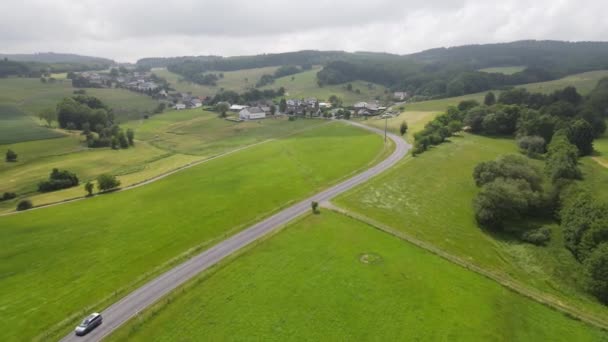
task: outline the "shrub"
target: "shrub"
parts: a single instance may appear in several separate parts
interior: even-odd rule
[[[551,229],[548,227],[543,227],[525,232],[521,235],[521,240],[531,243],[538,246],[544,246],[550,241],[551,237]]]
[[[79,180],[77,176],[73,173],[66,170],[60,171],[56,168],[50,173],[49,180],[38,183],[38,192],[48,192],[67,188],[75,186],[79,184]]]
[[[0,201],[4,201],[9,200],[15,198],[16,198],[16,193],[12,192],[5,192],[1,198],[0,197]]]
[[[111,190],[116,188],[120,186],[120,182],[114,175],[106,174],[102,174],[97,177],[97,185],[100,192],[103,192]]]
[[[22,211],[30,209],[34,206],[33,205],[31,201],[26,199],[19,202],[16,209],[18,210],[16,211]]]
[[[8,149],[6,153],[5,160],[8,162],[13,162],[17,161],[17,156],[18,156],[13,150],[9,149]]]
[[[599,299],[604,303],[608,303],[608,243],[604,243],[594,250],[594,251],[585,262],[585,269],[587,276],[587,288]]]
[[[527,155],[531,157],[541,154],[545,153],[545,143],[546,145],[545,139],[539,136],[525,136],[518,139],[517,143],[521,151]]]

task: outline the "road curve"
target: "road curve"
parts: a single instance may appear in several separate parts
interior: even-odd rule
[[[310,211],[311,201],[324,202],[366,181],[391,167],[404,157],[411,148],[403,139],[389,132],[387,136],[395,143],[396,147],[392,154],[386,159],[369,169],[277,213],[261,221],[238,233],[171,269],[137,289],[102,312],[103,324],[84,337],[77,337],[72,332],[60,341],[100,341],[134,316],[156,302],[162,297],[231,254],[273,231],[283,226],[294,219]],[[361,124],[348,121],[350,124],[384,135],[384,131]]]

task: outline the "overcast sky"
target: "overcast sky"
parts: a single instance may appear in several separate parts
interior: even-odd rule
[[[525,39],[590,40],[608,40],[608,0],[415,0],[307,0],[303,1],[255,0],[1,0],[0,23],[0,53],[65,52],[107,57],[120,61],[133,62],[142,57],[159,56],[203,55],[211,54],[224,56],[300,50],[304,49],[389,52],[404,54],[436,47],[480,43],[503,42]]]

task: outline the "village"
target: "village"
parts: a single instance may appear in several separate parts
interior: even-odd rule
[[[225,117],[232,121],[258,120],[278,116],[286,115],[292,117],[317,117],[343,119],[377,117],[385,118],[398,115],[400,111],[394,111],[386,103],[382,103],[378,100],[361,101],[349,106],[345,106],[334,96],[326,101],[312,97],[299,99],[295,98],[253,101],[248,103],[222,103],[228,107],[229,114]],[[68,75],[74,87],[85,88],[122,88],[147,95],[156,99],[166,107],[175,110],[181,110],[205,107],[213,111],[217,104],[212,102],[212,98],[196,96],[189,92],[176,92],[166,80],[149,71],[121,66],[117,68],[112,68],[107,72],[87,71]],[[397,91],[392,94],[393,103],[404,103],[408,97],[407,92]]]

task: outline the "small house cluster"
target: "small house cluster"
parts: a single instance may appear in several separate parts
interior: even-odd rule
[[[153,74],[149,72],[142,72],[130,70],[122,73],[104,73],[88,71],[86,72],[72,73],[70,76],[74,87],[107,88],[123,88],[138,92],[144,93],[156,97],[166,97],[166,93],[163,86]]]
[[[193,96],[189,93],[173,93],[167,94],[166,91],[164,97],[170,100],[170,106],[177,110],[189,109],[194,108],[199,108],[203,106],[203,101],[200,97]]]

